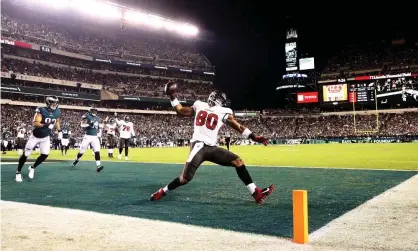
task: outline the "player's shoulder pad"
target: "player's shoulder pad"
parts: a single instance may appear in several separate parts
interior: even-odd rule
[[[61,112],[60,108],[56,108],[55,112],[57,117],[60,117],[61,116]]]
[[[192,106],[195,110],[199,108],[202,104],[203,102],[199,100],[196,100],[193,104]]]
[[[37,107],[35,111],[37,113],[42,113],[46,111],[46,107]]]
[[[223,113],[228,114],[234,115],[233,114],[233,113],[232,109],[225,107],[223,107]]]
[[[82,116],[83,120],[84,119],[88,117],[88,113],[84,113]]]
[[[220,110],[222,111],[219,111],[223,114],[222,119],[223,122],[225,123],[225,122],[228,118],[229,115],[233,115],[233,113],[232,109],[226,107],[222,107]]]

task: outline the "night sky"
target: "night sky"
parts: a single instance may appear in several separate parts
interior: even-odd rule
[[[282,1],[269,1],[252,1],[164,0],[119,0],[119,2],[196,24],[200,28],[214,32],[215,41],[211,44],[199,43],[199,48],[215,66],[216,74],[214,85],[219,89],[226,92],[231,100],[232,108],[264,108],[280,106],[286,102],[279,96],[275,89],[277,82],[285,72],[284,67],[284,44],[286,28],[296,27],[299,33],[298,50],[315,57],[315,63],[318,70],[322,68],[330,56],[338,53],[343,46],[361,43],[378,39],[390,39],[398,30],[409,36],[417,34],[416,16],[412,6],[403,5],[398,7],[394,6],[386,7],[382,4],[367,7],[350,2],[334,2],[332,6],[316,3],[306,7],[301,2],[291,1],[285,5]]]

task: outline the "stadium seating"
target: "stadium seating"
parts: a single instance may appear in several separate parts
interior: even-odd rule
[[[103,85],[106,88],[115,92],[120,95],[135,96],[140,96],[163,97],[164,95],[162,91],[165,84],[168,80],[165,78],[151,78],[150,76],[136,75],[125,75],[122,73],[107,71],[107,74],[100,73],[89,69],[72,67],[68,65],[52,66],[45,61],[37,62],[25,60],[21,60],[9,57],[3,57],[2,71],[11,71],[22,74],[56,79],[67,80],[86,83]],[[180,87],[179,92],[184,93],[185,97],[189,97],[189,99],[197,99],[199,95],[203,95],[207,96],[214,88],[209,84],[197,83],[190,81],[181,79],[177,81]]]
[[[351,77],[363,75],[393,74],[396,73],[416,71],[418,67],[418,50],[412,45],[390,45],[383,43],[372,43],[365,45],[356,45],[342,50],[339,55],[334,56],[329,59],[327,64],[321,72],[321,80],[335,79],[343,77]]]
[[[418,112],[409,112],[405,113],[381,113],[379,119],[379,125],[378,132],[369,132],[376,129],[376,115],[370,115],[356,116],[357,133],[354,132],[353,115],[306,116],[302,117],[282,116],[266,116],[259,118],[238,118],[239,121],[250,128],[257,133],[262,134],[274,139],[285,138],[308,138],[313,139],[330,137],[365,136],[369,135],[380,136],[388,136],[417,135]],[[187,140],[191,138],[193,130],[193,124],[190,119],[180,117],[175,115],[161,114],[130,114],[132,120],[138,133],[139,137],[156,141],[182,139]],[[26,107],[14,105],[1,105],[2,128],[6,127],[12,130],[18,120],[31,125],[35,107]],[[66,109],[62,109],[62,121],[69,122],[75,137],[82,137],[83,133],[79,124],[81,117],[85,111]],[[99,115],[103,118],[114,115],[110,112],[100,112]],[[233,138],[242,139],[241,135],[233,132]],[[224,129],[221,130],[220,135],[224,135]],[[80,103],[77,105],[84,105]]]
[[[178,66],[196,69],[211,70],[210,63],[194,49],[193,43],[178,40],[168,39],[164,39],[153,34],[143,32],[124,32],[118,27],[94,27],[94,22],[89,25],[75,26],[56,18],[52,15],[41,20],[35,17],[36,13],[32,13],[29,11],[24,14],[20,13],[13,13],[14,16],[2,13],[1,19],[2,33],[11,38],[56,47],[62,50],[96,56],[100,55],[108,57],[112,59],[129,59],[144,63],[162,63],[167,66]]]

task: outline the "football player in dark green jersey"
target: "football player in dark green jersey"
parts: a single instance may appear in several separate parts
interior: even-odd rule
[[[61,112],[59,108],[58,109],[59,101],[56,96],[48,96],[46,99],[46,106],[37,108],[34,116],[33,123],[34,128],[31,135],[28,140],[25,147],[24,154],[20,157],[16,174],[16,182],[22,182],[21,170],[27,159],[27,158],[32,152],[35,146],[39,144],[40,152],[40,156],[36,160],[34,164],[29,167],[29,171],[28,176],[30,179],[34,179],[34,172],[36,167],[46,160],[50,152],[50,135],[53,129],[61,130],[60,129],[59,117],[61,116]]]

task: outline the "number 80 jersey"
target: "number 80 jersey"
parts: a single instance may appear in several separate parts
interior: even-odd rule
[[[192,106],[195,112],[194,127],[194,131],[193,136],[191,142],[199,141],[204,143],[210,146],[215,146],[217,141],[217,137],[220,129],[224,124],[229,114],[233,114],[232,110],[229,108],[219,106],[215,106],[211,107],[206,102],[196,101]]]

